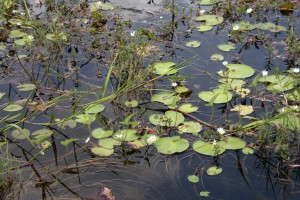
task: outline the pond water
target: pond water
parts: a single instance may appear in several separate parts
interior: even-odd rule
[[[8,180],[2,178],[0,191],[2,199],[83,199],[87,200],[114,199],[100,194],[103,188],[109,188],[116,199],[162,200],[193,199],[299,199],[300,193],[299,170],[299,129],[288,130],[293,137],[287,145],[271,134],[267,141],[263,136],[267,130],[255,128],[237,130],[244,125],[265,118],[279,108],[298,105],[299,99],[288,100],[287,92],[298,89],[299,74],[287,70],[298,69],[300,48],[299,39],[299,2],[294,0],[291,15],[285,15],[278,8],[285,3],[235,1],[231,4],[224,1],[202,6],[199,1],[187,0],[178,1],[160,0],[149,1],[131,0],[125,1],[111,0],[106,4],[115,6],[113,10],[103,11],[103,3],[91,2],[32,1],[3,8],[1,14],[0,83],[0,108],[1,152],[8,164],[1,165],[1,172]],[[210,91],[220,83],[234,80],[236,74],[245,74],[234,87],[249,87],[264,69],[270,74],[282,71],[294,78],[293,87],[281,85],[281,93],[269,90],[261,83],[251,87],[252,92],[243,91],[245,96],[235,95],[231,100],[209,106],[222,92],[206,101],[198,95],[202,91]],[[197,112],[184,113],[186,118],[202,124],[201,130],[189,135],[178,125],[163,125],[148,118],[155,113],[162,114],[171,109],[174,102],[165,105],[164,100],[153,101],[154,94],[163,91],[174,91],[178,85],[186,87],[188,91],[171,94],[181,98],[180,103],[190,103],[198,108]],[[117,132],[111,138],[118,139],[118,130],[134,130],[139,133],[135,141],[128,140],[126,133],[120,146],[108,148],[114,152],[108,156],[99,156],[95,149],[105,137],[95,136],[94,130],[101,128]],[[233,150],[228,147],[226,152],[212,156],[197,153],[192,144],[200,138],[210,144],[227,140],[232,135],[242,138],[245,145]],[[163,153],[155,142],[138,149],[143,137],[153,130],[159,138],[179,136],[188,142],[188,148],[170,153]],[[176,73],[165,74],[149,72],[140,66],[147,66],[160,61],[174,62]],[[250,76],[233,67],[224,74],[228,63],[251,65]],[[249,116],[230,110],[237,105],[249,105],[255,109]],[[151,41],[151,49],[144,49],[146,56],[131,55],[126,45],[138,52],[149,44],[143,40]],[[220,23],[214,19],[195,21],[196,17],[214,14],[225,17]],[[266,28],[249,28],[250,24],[242,25],[241,20],[256,24],[270,22]],[[105,106],[95,113],[91,111],[88,115],[82,115],[82,108],[86,114],[90,105],[98,105]],[[223,171],[217,175],[208,175],[207,171],[212,165]],[[213,22],[212,30],[200,32],[198,26]],[[125,106],[123,101],[138,99],[138,107]],[[20,90],[19,85],[33,83],[39,88]],[[218,44],[229,44],[234,46],[234,50],[219,50]],[[185,46],[191,40],[201,41],[201,45],[196,48]],[[22,30],[26,35],[12,37],[12,30]],[[225,58],[218,60],[211,60],[212,54],[220,54]],[[199,182],[193,183],[187,179],[192,175],[199,177]],[[245,147],[255,150],[253,154],[242,153]],[[93,5],[101,15],[91,14]],[[226,129],[225,135],[217,131],[220,126]],[[15,41],[21,38],[26,40],[23,45]],[[298,107],[295,114],[289,116],[299,118]],[[27,128],[31,133],[18,132]],[[35,36],[28,40],[27,32]],[[22,108],[7,108],[11,104]],[[138,127],[131,122],[140,121]],[[135,67],[123,67],[124,63]]]

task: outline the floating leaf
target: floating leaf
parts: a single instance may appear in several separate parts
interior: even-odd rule
[[[178,153],[185,151],[189,146],[189,142],[185,139],[181,138],[178,136],[173,136],[171,137],[166,137],[158,139],[154,144],[154,145],[159,153],[165,154],[169,154]]]
[[[109,156],[113,154],[114,153],[114,149],[107,149],[100,147],[93,147],[91,150],[92,153],[99,156]]]
[[[12,30],[9,35],[10,38],[20,38],[26,36],[27,34],[19,30]]]
[[[21,130],[17,129],[13,130],[11,134],[13,138],[14,137],[16,139],[25,139],[29,138],[30,132],[29,130],[24,128],[24,129]]]
[[[212,26],[217,25],[222,23],[224,19],[223,18],[223,17],[216,15],[201,15],[203,16],[199,16],[195,18],[195,21],[200,22],[205,22],[205,25]]]
[[[258,81],[261,82],[269,83],[269,86],[268,84],[267,88],[269,91],[280,92],[289,90],[294,88],[297,83],[292,77],[283,75],[276,75],[272,74],[274,75],[269,75],[261,77],[260,77]]]
[[[102,112],[105,108],[105,106],[101,104],[93,104],[85,108],[84,112],[88,114],[94,114]]]
[[[121,141],[132,141],[138,139],[139,137],[137,134],[136,136],[137,130],[131,129],[122,129],[124,130],[120,130],[116,132],[113,136],[114,139]]]
[[[222,141],[218,142],[218,146],[224,148],[224,149],[233,150],[241,149],[245,147],[246,146],[246,142],[243,140],[239,138],[235,137],[228,136],[225,141]]]
[[[178,110],[179,110],[183,112],[188,113],[196,112],[198,109],[198,107],[191,105],[193,104],[188,103],[187,104],[183,104],[179,106]]]
[[[96,118],[95,114],[88,114],[87,113],[83,114],[77,115],[75,121],[81,123],[88,125],[90,125]]]
[[[8,22],[14,25],[18,24],[22,24],[22,20],[20,19],[9,19]]]
[[[99,10],[99,9],[107,11],[108,10],[114,10],[114,6],[112,4],[108,3],[104,3],[100,1],[98,1],[96,2],[91,4],[90,7],[91,12],[93,12]]]
[[[125,100],[124,104],[126,107],[130,107],[133,108],[138,106],[138,101],[136,100],[132,100],[128,101],[130,100],[126,101]]]
[[[61,141],[61,144],[66,147],[67,146],[71,143],[72,143],[78,140],[79,139],[71,138],[69,139],[68,139]]]
[[[226,68],[228,68],[228,74],[227,74],[229,78],[247,78],[252,76],[255,72],[255,70],[251,67],[247,65],[243,64],[228,64],[227,63]]]
[[[146,134],[141,138],[141,142],[145,145],[151,145],[155,143],[159,138],[159,137],[153,134]]]
[[[212,166],[207,169],[207,174],[211,176],[217,175],[221,173],[222,173],[222,168],[220,167],[214,166]]]
[[[177,103],[179,100],[180,102],[181,97],[176,93],[172,92],[161,92],[154,94],[151,98],[151,102],[160,102],[166,105],[171,105]]]
[[[209,102],[216,104],[225,103],[231,100],[232,98],[232,93],[227,90],[223,88],[218,88],[211,91],[204,91],[199,93],[198,97],[204,101]]]
[[[98,143],[101,147],[108,149],[112,149],[115,147],[113,146],[118,146],[122,144],[122,142],[118,140],[111,138],[102,138],[104,139],[100,139]]]
[[[131,142],[128,142],[128,146],[129,144],[131,148],[136,150],[146,146],[142,141],[138,140],[135,140]]]
[[[205,142],[201,140],[199,140],[193,143],[193,149],[197,152],[204,155],[215,156],[216,156],[223,153],[225,150],[225,149],[217,144],[217,146],[212,144],[212,143]]]
[[[249,23],[251,22],[245,21],[239,21],[241,22],[232,24],[232,29],[234,29],[234,27],[238,27],[238,30],[245,31],[250,31],[255,29],[256,27],[256,25]]]
[[[195,135],[199,135],[198,134],[202,129],[202,125],[200,123],[196,122],[188,121],[190,122],[184,122],[183,125],[179,126],[178,127],[179,132],[180,134],[185,133],[191,133]]]
[[[23,85],[18,85],[17,87],[19,91],[30,91],[36,89],[36,85],[34,84],[21,84]]]
[[[175,88],[175,92],[180,94],[181,96],[185,95],[193,93],[191,92],[193,91],[183,86],[178,86]]]
[[[193,183],[198,183],[199,181],[199,177],[196,175],[189,175],[188,178],[189,181]]]
[[[78,123],[74,120],[70,119],[71,120],[68,120],[64,122],[63,121],[63,126],[68,126],[70,128],[75,128],[77,124]]]
[[[204,6],[209,5],[215,4],[221,1],[219,0],[199,0],[199,5],[200,5]]]
[[[97,139],[104,138],[106,138],[112,135],[113,133],[114,132],[110,130],[106,130],[106,131],[101,128],[96,128],[98,129],[94,129],[92,132],[92,136]]]
[[[171,110],[167,111],[166,111],[165,115],[157,114],[153,114],[149,116],[149,120],[152,124],[157,125],[171,127],[175,127],[184,122],[184,117],[181,113],[174,111],[169,111]]]
[[[222,51],[228,52],[235,49],[235,46],[234,45],[226,44],[220,44],[217,46],[219,50],[220,49]]]
[[[3,110],[9,112],[15,112],[23,109],[23,106],[15,104],[10,104],[3,109]]]
[[[196,29],[200,32],[205,32],[210,30],[214,27],[210,25],[200,25],[202,26],[197,26]]]
[[[42,129],[35,131],[31,134],[34,136],[35,136],[33,140],[34,145],[35,144],[39,144],[43,141],[49,138],[53,133],[53,131],[48,129]]]
[[[177,73],[178,70],[173,68],[176,64],[177,63],[171,62],[166,62],[160,61],[162,62],[158,62],[154,63],[152,67],[153,67],[153,73],[160,75],[168,75],[172,74]]]
[[[258,29],[265,30],[267,30],[271,32],[275,32],[286,31],[286,28],[283,26],[277,25],[271,22],[266,22],[264,23],[259,23],[256,25]]]
[[[209,197],[210,192],[208,191],[201,191],[200,194],[201,197]]]
[[[201,43],[200,41],[194,40],[192,41],[190,41],[185,44],[187,47],[191,47],[195,48],[200,47]]]
[[[215,54],[211,55],[210,59],[213,61],[220,61],[224,60],[224,56],[220,54]]]
[[[248,147],[244,147],[242,150],[243,153],[247,155],[248,154],[253,154],[254,152],[254,150],[253,149]]]
[[[240,98],[245,98],[246,96],[250,94],[251,90],[247,88],[242,88],[240,89],[236,89],[235,92],[236,93],[242,97]]]
[[[235,107],[230,110],[232,111],[236,111],[240,113],[240,115],[247,115],[253,112],[254,110],[252,106],[242,105],[235,105],[237,106],[233,106]]]

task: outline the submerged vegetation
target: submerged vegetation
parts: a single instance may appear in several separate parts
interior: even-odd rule
[[[30,184],[34,183],[36,188],[42,188],[42,198],[47,199],[60,194],[52,190],[53,185],[60,184],[76,198],[86,198],[81,194],[66,186],[60,178],[64,173],[77,174],[90,165],[99,164],[99,157],[110,157],[102,162],[114,163],[121,158],[125,164],[137,163],[135,153],[149,162],[149,158],[157,153],[163,156],[187,154],[191,158],[196,155],[208,158],[195,167],[195,173],[186,175],[188,182],[197,183],[201,180],[203,190],[198,192],[201,197],[213,196],[213,191],[207,191],[202,179],[203,169],[210,177],[226,172],[222,167],[222,156],[236,152],[239,168],[247,186],[248,182],[241,163],[241,153],[247,158],[257,157],[258,163],[268,162],[279,178],[297,184],[299,163],[300,131],[300,66],[299,12],[299,2],[270,1],[234,1],[202,0],[189,2],[188,7],[181,6],[174,0],[163,0],[163,10],[158,13],[151,13],[152,22],[141,23],[119,17],[116,13],[127,9],[109,2],[79,2],[51,1],[39,2],[40,9],[35,8],[34,2],[26,1],[2,0],[0,4],[0,106],[1,170],[0,195],[7,200],[25,197]],[[69,159],[70,150],[75,154],[73,160]],[[81,153],[85,153],[85,159],[78,158]],[[28,170],[30,175],[24,174],[22,170]],[[205,48],[214,50],[205,53]],[[206,38],[213,40],[210,45]],[[150,6],[156,1],[149,1]],[[258,52],[254,55],[253,48]],[[104,181],[100,186],[106,186]]]

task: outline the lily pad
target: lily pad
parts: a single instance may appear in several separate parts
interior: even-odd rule
[[[102,112],[105,108],[105,106],[101,104],[92,104],[85,108],[84,112],[88,114],[94,114]]]
[[[137,149],[135,150],[142,148],[146,146],[142,141],[138,140],[133,140],[135,141],[128,142],[128,146],[129,144],[132,149]]]
[[[108,149],[112,149],[115,147],[113,146],[118,146],[122,144],[122,142],[118,140],[111,138],[102,138],[104,139],[100,139],[98,143],[101,147]]]
[[[175,88],[175,92],[181,94],[181,96],[185,94],[191,94],[192,92],[193,91],[183,86],[178,86]]]
[[[181,98],[177,93],[173,92],[161,92],[154,94],[151,98],[151,102],[160,102],[166,105],[170,105],[175,104],[179,101],[181,100]]]
[[[247,155],[248,154],[253,154],[254,152],[254,150],[253,149],[248,147],[244,147],[242,150],[243,153]]]
[[[224,153],[225,149],[221,146],[218,145],[219,141],[217,144],[217,146],[212,144],[212,143],[205,142],[201,140],[199,140],[193,143],[193,149],[197,152],[204,155],[212,156],[216,156],[220,154]]]
[[[228,64],[227,63],[226,68],[228,68],[228,73],[227,73],[229,78],[247,78],[252,76],[255,72],[255,70],[251,67],[247,65],[243,64]]]
[[[197,26],[196,29],[200,32],[204,32],[209,31],[214,27],[210,25],[200,25],[202,26]]]
[[[92,153],[99,156],[109,156],[113,154],[114,153],[114,149],[107,149],[100,147],[93,147],[91,150]]]
[[[214,15],[202,15],[197,17],[196,16],[195,21],[199,22],[203,22],[206,24],[204,25],[212,26],[220,24],[224,21],[224,18],[222,16]]]
[[[259,23],[256,25],[258,29],[265,30],[267,30],[271,32],[275,32],[286,31],[286,28],[284,26],[273,24],[275,23],[270,22],[267,22],[263,23]]]
[[[188,178],[189,181],[193,183],[198,183],[199,181],[199,177],[196,175],[189,175]]]
[[[198,107],[191,105],[193,104],[188,103],[187,104],[183,104],[179,106],[178,110],[179,110],[183,112],[188,113],[196,112],[198,109]]]
[[[85,113],[86,114],[81,114],[77,115],[75,121],[81,123],[88,125],[90,125],[96,118],[95,114],[91,114]]]
[[[191,47],[195,48],[200,47],[201,43],[200,41],[194,40],[192,41],[190,41],[185,44],[187,47]]]
[[[53,133],[53,131],[48,129],[42,129],[35,131],[31,134],[34,136],[35,136],[33,140],[34,145],[35,144],[39,144],[43,141],[49,138]]]
[[[124,129],[117,131],[114,135],[113,133],[113,137],[115,140],[124,141],[132,141],[138,139],[139,137],[137,134],[136,136],[137,130],[131,129]]]
[[[3,110],[9,112],[14,112],[19,111],[23,109],[23,106],[15,104],[10,104],[3,109]]]
[[[208,191],[202,191],[199,193],[201,197],[209,197],[210,192]]]
[[[251,22],[245,21],[239,21],[241,22],[232,24],[233,29],[234,27],[238,27],[238,30],[250,31],[255,29],[256,27],[256,25],[249,23]]]
[[[222,141],[218,142],[218,146],[219,146],[225,149],[231,150],[235,150],[244,148],[246,146],[246,142],[243,140],[239,138],[235,137],[228,136],[226,139],[226,141]]]
[[[224,60],[224,56],[220,54],[215,54],[211,55],[210,59],[213,61],[220,61]]]
[[[70,144],[78,140],[79,139],[73,138],[69,138],[71,139],[68,139],[61,141],[61,144],[66,147]]]
[[[21,84],[23,85],[18,85],[17,87],[19,91],[30,91],[36,89],[36,85],[34,84]]]
[[[10,38],[20,38],[26,36],[27,34],[19,30],[12,30],[9,35]]]
[[[197,122],[190,121],[188,122],[184,122],[183,125],[179,126],[178,127],[178,131],[180,134],[185,133],[191,133],[195,135],[199,135],[197,134],[202,130],[202,126],[201,124]]]
[[[181,113],[174,111],[172,111],[168,110],[170,111],[166,111],[164,115],[158,114],[153,114],[149,116],[149,120],[152,124],[157,125],[171,127],[175,127],[184,122],[185,118],[184,117]]]
[[[232,94],[232,93],[227,90],[223,88],[218,88],[211,91],[204,91],[199,93],[198,97],[204,101],[209,102],[216,104],[226,103],[227,102],[231,100],[233,95]]]
[[[240,115],[244,116],[245,115],[251,114],[254,110],[252,106],[242,105],[235,105],[237,106],[233,106],[235,107],[230,110],[232,111],[236,111],[240,113]]]
[[[178,153],[185,151],[189,146],[189,142],[185,139],[181,138],[178,136],[173,136],[171,137],[166,137],[158,139],[154,144],[154,145],[159,153],[165,154],[169,154]]]
[[[200,5],[204,6],[209,5],[215,4],[221,1],[219,0],[199,0],[199,5]]]
[[[97,139],[106,138],[112,135],[113,133],[113,131],[109,130],[104,130],[101,128],[96,128],[98,129],[94,129],[91,134],[92,134],[93,137]]]
[[[129,101],[125,101],[124,104],[126,107],[130,107],[133,108],[138,106],[138,101],[136,100],[127,100]]]
[[[226,44],[220,44],[217,46],[219,50],[223,51],[228,52],[235,49],[235,46],[234,45]]]
[[[270,91],[280,92],[289,90],[294,88],[297,83],[291,76],[280,75],[276,75],[272,74],[273,75],[269,75],[261,77],[260,77],[258,81],[268,83],[267,89]]]
[[[29,138],[30,132],[28,129],[25,128],[21,130],[17,129],[13,130],[11,134],[13,138],[18,139],[22,139],[20,140],[24,139]]]
[[[174,68],[173,67],[177,64],[173,62],[166,62],[160,61],[162,62],[158,62],[154,63],[152,67],[153,67],[153,73],[160,75],[169,75],[177,73],[178,70]]]
[[[99,10],[99,9],[107,11],[108,10],[114,10],[114,6],[112,4],[108,3],[104,3],[100,1],[93,3],[90,5],[90,8],[91,12]]]
[[[222,173],[222,171],[223,171],[221,167],[216,166],[212,166],[207,169],[207,174],[211,176],[214,176]]]

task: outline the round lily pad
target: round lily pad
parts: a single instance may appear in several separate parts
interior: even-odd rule
[[[238,30],[242,30],[243,32],[243,30],[248,31],[254,30],[256,27],[256,25],[249,23],[251,22],[245,21],[239,21],[241,22],[232,24],[232,28],[237,27],[238,27]]]
[[[220,49],[222,51],[228,52],[235,49],[235,46],[234,45],[226,44],[220,44],[217,46],[219,50]]]
[[[191,133],[195,135],[199,135],[197,134],[202,130],[202,126],[201,124],[197,122],[190,121],[188,122],[184,122],[183,125],[179,126],[178,127],[178,131],[180,134],[185,133]]]
[[[196,40],[192,40],[194,41],[190,41],[185,44],[187,47],[191,47],[196,48],[200,46],[201,44],[201,42]]]
[[[224,56],[220,54],[215,54],[211,55],[210,59],[213,61],[220,61],[224,60]]]
[[[9,35],[10,38],[18,38],[26,36],[27,34],[19,30],[12,30]]]
[[[125,101],[124,104],[126,107],[130,107],[133,108],[138,106],[138,101],[136,100],[127,100],[129,101]]]
[[[212,156],[216,156],[223,153],[225,150],[221,145],[220,147],[217,143],[217,147],[211,143],[205,142],[201,140],[199,140],[193,143],[193,149],[197,152],[204,155]]]
[[[131,148],[134,149],[138,149],[142,148],[146,146],[146,144],[145,144],[140,140],[133,140],[135,141],[128,142],[128,146],[129,144]]]
[[[178,153],[185,151],[189,146],[189,142],[185,139],[181,138],[178,136],[173,136],[171,137],[166,137],[158,139],[154,144],[154,145],[159,153],[165,154],[169,154]]]
[[[151,98],[151,102],[160,102],[166,105],[170,105],[174,104],[179,101],[180,101],[181,97],[174,92],[161,92],[154,94]]]
[[[211,91],[204,91],[199,93],[199,98],[207,102],[211,102],[215,104],[225,103],[231,100],[233,95],[232,94],[232,93],[227,90],[223,88],[218,88]]]
[[[173,127],[177,126],[182,123],[183,123],[185,119],[183,115],[181,113],[174,111],[170,111],[169,109],[164,115],[158,114],[153,114],[149,116],[149,120],[152,124],[157,125],[169,127]]]
[[[199,5],[200,5],[204,6],[209,5],[215,4],[221,1],[219,0],[199,0]]]
[[[210,192],[208,191],[202,191],[199,193],[201,197],[209,197]]]
[[[92,114],[94,114],[102,112],[105,108],[105,106],[101,104],[97,104],[95,105],[93,104],[91,105],[86,108],[85,109],[85,113]]]
[[[160,61],[162,62],[158,62],[154,63],[152,67],[153,67],[153,73],[160,75],[170,75],[175,73],[179,70],[172,68],[177,64],[173,62],[168,62]]]
[[[251,67],[247,65],[243,64],[228,64],[227,63],[226,68],[228,68],[228,78],[247,78],[252,76],[255,72],[255,70]]]
[[[230,110],[232,111],[236,111],[240,113],[241,116],[242,114],[242,116],[250,114],[254,111],[253,106],[241,105],[235,105],[237,106],[233,106],[235,107]]]
[[[228,136],[226,139],[226,141],[222,141],[218,142],[218,146],[219,146],[225,149],[231,150],[235,150],[244,148],[246,146],[246,142],[243,140],[239,138],[235,137]]]
[[[92,132],[92,136],[97,139],[104,138],[106,138],[112,135],[113,133],[114,132],[110,130],[106,130],[106,131],[101,128],[96,128],[98,129],[94,129]]]
[[[223,172],[221,171],[223,171],[221,167],[213,166],[209,167],[207,170],[207,174],[211,176],[217,175],[221,173]]]
[[[290,76],[281,75],[277,75],[271,74],[273,75],[269,75],[261,77],[260,77],[258,81],[261,82],[269,83],[269,85],[267,87],[268,90],[271,91],[280,92],[289,90],[294,88],[296,83],[295,84],[295,80]]]
[[[199,177],[196,175],[189,175],[188,178],[189,181],[193,183],[198,183],[199,181]]]
[[[200,25],[202,26],[197,26],[196,29],[200,32],[204,32],[209,31],[214,27],[210,25]]]
[[[124,129],[117,131],[114,135],[113,133],[113,138],[120,141],[132,141],[138,139],[139,137],[137,134],[136,136],[137,130],[131,129]]]
[[[183,112],[188,113],[196,112],[198,109],[198,107],[191,105],[193,104],[188,103],[187,104],[183,104],[179,106],[178,110],[179,110]]]
[[[201,15],[203,16],[199,16],[195,18],[195,21],[199,22],[203,22],[206,24],[204,25],[212,26],[217,25],[222,23],[224,19],[222,16],[214,15]]]
[[[253,154],[254,152],[254,150],[253,149],[248,147],[244,147],[242,150],[243,153],[247,155],[248,154]]]
[[[286,31],[286,28],[284,26],[273,24],[275,23],[270,22],[266,22],[264,23],[259,23],[255,26],[258,26],[256,27],[262,30],[267,30],[271,32],[275,32]]]
[[[27,129],[25,128],[21,130],[17,129],[13,130],[11,134],[13,138],[14,137],[16,139],[25,139],[29,137],[30,133],[31,132]]]
[[[107,149],[100,147],[93,147],[91,150],[92,153],[99,156],[109,156],[113,154],[114,150],[115,149]]]
[[[9,112],[15,112],[23,109],[23,106],[15,104],[10,104],[3,109],[3,110]]]
[[[100,141],[98,142],[99,146],[100,146],[107,149],[112,149],[115,147],[113,146],[118,146],[122,144],[122,142],[118,140],[116,140],[112,138],[103,138],[98,140]]]

